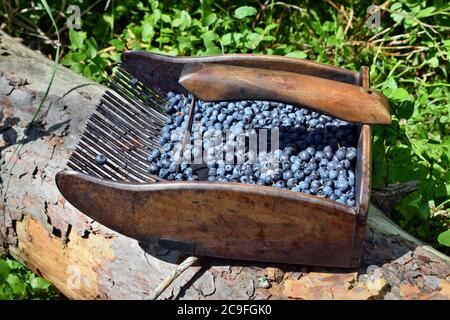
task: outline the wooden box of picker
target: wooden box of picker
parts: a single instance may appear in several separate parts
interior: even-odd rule
[[[308,89],[309,78],[339,89],[341,85],[357,86],[365,94],[374,95],[369,86],[368,68],[363,67],[360,73],[304,60],[273,56],[233,55],[175,58],[141,52],[130,52],[123,55],[122,63],[97,108],[90,118],[76,148],[68,161],[68,169],[58,173],[56,182],[61,192],[68,201],[84,213],[113,230],[143,242],[151,241],[162,248],[178,250],[188,255],[209,256],[229,259],[341,267],[357,267],[361,256],[370,195],[371,177],[371,134],[370,121],[358,123],[357,152],[355,171],[355,205],[351,206],[318,196],[260,185],[229,182],[187,181],[168,181],[149,173],[147,156],[152,149],[159,148],[158,138],[168,118],[164,111],[167,92],[173,91],[187,94],[186,89],[179,84],[186,71],[197,72],[202,66],[217,65],[238,68],[252,69],[265,71],[249,82],[250,86],[267,76],[296,81],[297,77],[303,82],[297,85]],[[240,94],[236,98],[263,98],[286,102],[293,102],[281,94],[260,95],[249,97],[252,91],[243,86],[232,89]],[[341,89],[340,95],[358,107],[354,114],[365,113],[365,101],[350,101],[359,98],[350,91],[342,93]],[[327,86],[323,86],[313,93],[313,100],[327,94]],[[99,154],[107,159],[106,163],[98,164]],[[215,90],[212,83],[208,90]],[[210,76],[214,70],[204,74]]]

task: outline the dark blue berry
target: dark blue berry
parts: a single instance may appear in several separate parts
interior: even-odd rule
[[[107,158],[106,156],[102,154],[98,154],[95,159],[96,163],[100,165],[103,165],[107,163]]]

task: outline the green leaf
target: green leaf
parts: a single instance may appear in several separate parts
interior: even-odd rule
[[[191,17],[190,17],[189,13],[183,10],[183,11],[180,12],[180,16],[172,21],[172,27],[178,28],[178,27],[182,30],[184,30],[190,26],[192,21]]]
[[[76,49],[80,49],[83,47],[83,43],[85,35],[85,33],[80,31],[81,32],[78,32],[74,29],[70,29],[69,33],[70,43],[71,41],[71,46]]]
[[[12,289],[8,282],[1,283],[0,281],[0,300],[11,300],[14,298],[14,294]]]
[[[265,27],[264,32],[266,33],[278,27],[278,24],[276,23],[271,23],[269,24]]]
[[[211,13],[207,15],[202,19],[202,25],[205,26],[209,26],[213,24],[217,21],[217,15],[215,13]]]
[[[438,58],[434,57],[430,59],[426,62],[433,68],[437,68],[439,66],[439,62]]]
[[[404,17],[404,15],[397,13],[392,13],[391,16],[394,21],[398,23],[401,23],[403,21]]]
[[[24,268],[24,266],[18,262],[14,260],[10,259],[7,259],[6,262],[8,265],[11,271],[12,270],[23,270]]]
[[[111,59],[114,61],[119,62],[121,62],[121,53],[113,53],[115,54],[111,55]]]
[[[7,278],[9,273],[9,269],[10,269],[6,261],[0,258],[0,284],[4,282]]]
[[[17,275],[15,274],[10,274],[7,279],[7,281],[11,287],[16,299],[21,299],[25,297],[27,293],[26,288],[26,286],[22,279]]]
[[[154,29],[152,25],[148,23],[144,23],[143,28],[142,35],[142,39],[144,42],[151,43],[152,39],[154,35]]]
[[[404,101],[411,100],[411,98],[407,91],[403,88],[397,88],[393,90],[391,96],[392,99],[400,101]]]
[[[440,233],[438,237],[438,242],[443,245],[446,246],[450,247],[450,230],[447,230],[447,231]]]
[[[419,13],[415,16],[418,18],[421,18],[430,16],[435,10],[435,7],[429,7],[425,8],[418,12]]]
[[[247,17],[255,15],[257,12],[257,11],[254,7],[246,6],[241,6],[235,10],[234,16],[238,19],[243,19]]]
[[[391,10],[396,11],[397,11],[402,8],[402,3],[400,2],[395,2],[397,3],[393,3],[391,7]]]
[[[161,17],[162,21],[166,23],[170,23],[172,19],[172,17],[166,14],[161,14]]]
[[[41,277],[34,277],[30,282],[31,287],[36,290],[46,290],[50,287],[50,283]]]
[[[307,54],[301,51],[297,50],[293,51],[285,55],[288,57],[303,59],[307,57]]]
[[[206,32],[201,36],[203,39],[206,50],[207,49],[210,47],[216,47],[214,43],[214,41],[218,39],[218,37],[214,30],[210,30]]]
[[[110,29],[113,29],[114,23],[114,19],[112,15],[109,14],[105,14],[101,17],[103,17],[103,19],[108,25]]]
[[[115,47],[117,51],[118,50],[121,51],[125,49],[125,45],[124,44],[121,40],[117,39],[113,39],[108,42]]]
[[[256,49],[256,48],[259,44],[262,41],[263,37],[261,34],[255,33],[254,32],[247,35],[246,38],[245,46],[249,49]]]
[[[89,58],[93,59],[97,54],[97,45],[94,38],[91,38],[86,41],[86,49],[85,51]]]
[[[223,46],[227,46],[231,44],[232,42],[232,34],[230,33],[226,33],[228,34],[224,34],[221,39],[221,42]]]

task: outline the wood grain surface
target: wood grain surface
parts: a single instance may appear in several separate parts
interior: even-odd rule
[[[342,82],[356,85],[360,85],[360,73],[349,70],[307,60],[273,55],[251,54],[228,54],[196,57],[186,56],[176,57],[141,51],[134,51],[130,50],[123,53],[121,57],[121,66],[145,84],[146,86],[159,88],[165,91],[172,91],[186,94],[189,92],[177,82],[185,65],[192,63],[216,63],[226,65],[247,67],[281,71],[286,71],[308,75]]]
[[[140,185],[107,181],[72,171],[59,172],[56,179],[58,187],[68,201],[95,220],[127,236],[142,240],[152,240],[165,239],[191,242],[195,247],[195,251],[190,254],[240,259],[344,267],[350,264],[355,214],[354,208],[329,200],[287,190],[280,190],[270,187],[232,183],[182,182],[164,182]]]
[[[219,101],[242,100],[250,99],[276,101],[300,106],[347,121],[370,124],[389,124],[391,120],[388,101],[384,95],[372,89],[336,81],[291,72],[232,66],[228,66],[216,64],[187,64],[184,68],[179,79],[179,83],[196,96],[205,101]]]

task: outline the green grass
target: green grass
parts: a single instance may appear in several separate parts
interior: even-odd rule
[[[46,280],[36,275],[21,264],[9,258],[0,255],[0,300],[24,299],[43,300],[61,299],[60,295],[56,289]]]
[[[61,32],[61,52],[58,58],[62,64],[87,77],[99,82],[106,82],[109,73],[120,60],[120,55],[125,49],[145,50],[173,55],[200,55],[237,52],[285,55],[336,65],[358,71],[362,65],[370,66],[371,86],[383,92],[392,101],[392,124],[388,126],[374,126],[373,153],[373,186],[381,186],[392,183],[417,180],[421,182],[419,189],[401,201],[394,214],[395,221],[407,231],[446,253],[450,254],[450,119],[449,84],[447,80],[450,69],[450,4],[446,1],[392,1],[381,9],[381,26],[369,30],[366,23],[367,9],[373,1],[244,1],[137,1],[114,0],[104,11],[104,1],[76,0],[69,4],[79,4],[82,14],[82,30],[70,30],[65,27],[67,1],[50,5]],[[43,6],[38,4],[26,12],[19,10],[30,6],[29,2],[21,0],[0,5],[0,14],[5,18],[4,29],[13,35],[24,37],[29,45],[48,54],[54,54],[54,40],[58,34],[47,17]]]

